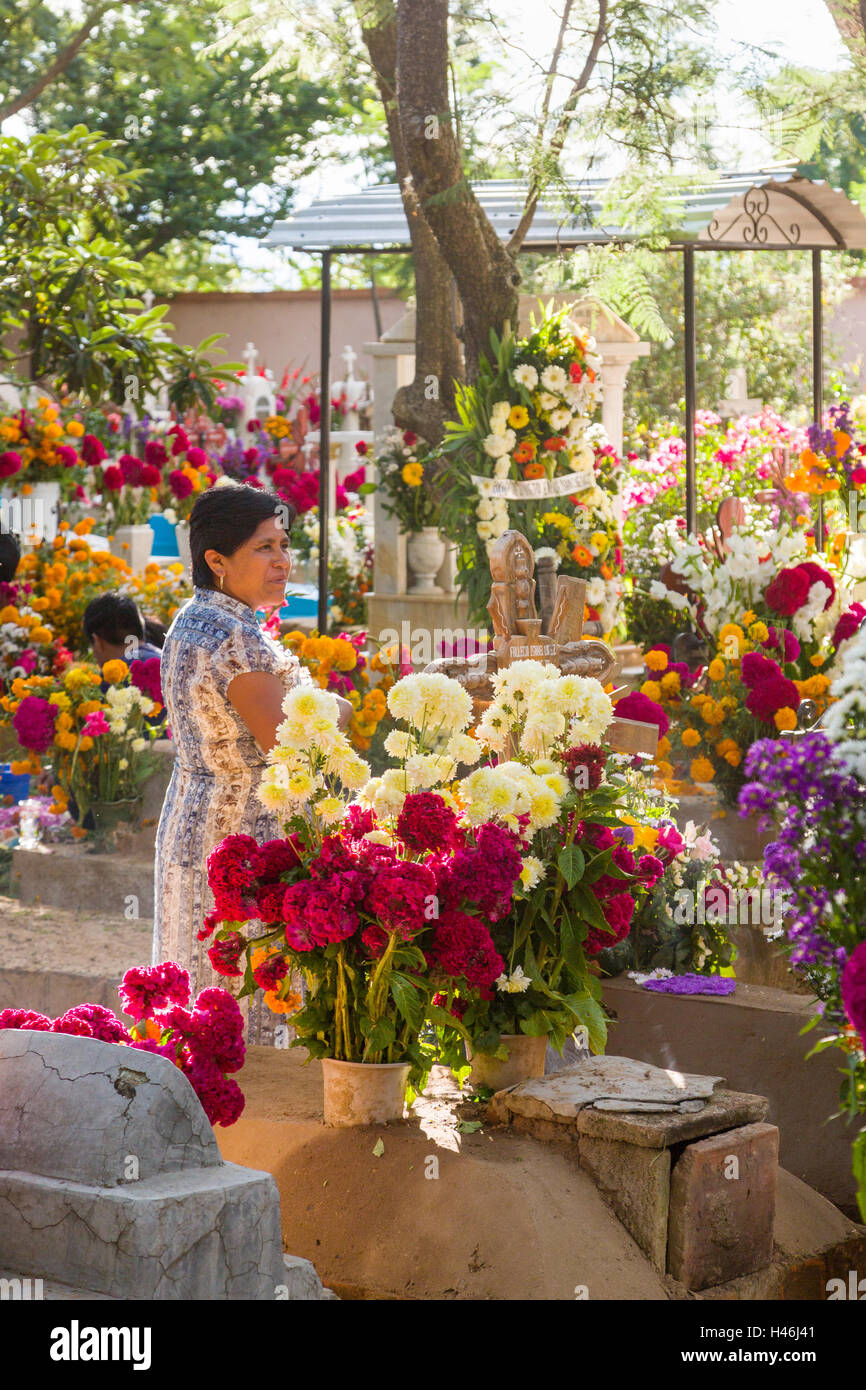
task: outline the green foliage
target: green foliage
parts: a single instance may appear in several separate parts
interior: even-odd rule
[[[144,170],[115,205],[137,258],[143,259],[155,291],[168,291],[186,268],[185,282],[207,272],[210,248],[232,236],[260,237],[291,207],[296,181],[321,163],[323,133],[340,142],[352,137],[357,109],[371,92],[364,79],[348,72],[338,89],[299,74],[297,60],[287,70],[261,74],[269,52],[259,41],[245,49],[206,54],[206,47],[221,33],[217,9],[209,0],[193,0],[187,4],[143,4],[110,11],[69,66],[33,103],[31,111],[39,129],[69,130],[81,122],[113,139],[128,141],[129,153]],[[223,261],[222,283],[236,271]]]
[[[13,137],[0,138],[0,327],[3,337],[2,355],[12,368],[52,389],[60,386],[90,402],[140,399],[144,391],[166,384],[174,401],[181,405],[213,399],[212,368],[201,347],[194,352],[176,346],[164,335],[164,306],[147,309],[140,295],[145,287],[145,276],[124,239],[116,208],[135,185],[139,174],[122,163],[117,144],[79,125],[67,133],[40,133],[25,142]]]

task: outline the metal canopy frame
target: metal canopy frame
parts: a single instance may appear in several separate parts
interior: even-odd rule
[[[725,174],[716,183],[694,186],[669,199],[674,230],[666,249],[681,253],[683,266],[686,501],[687,533],[694,533],[697,523],[695,424],[697,406],[696,355],[695,251],[801,250],[810,252],[812,289],[812,376],[813,418],[820,423],[823,413],[823,351],[822,250],[866,249],[866,216],[839,189],[800,177],[791,165]],[[330,383],[332,269],[334,255],[411,254],[408,228],[398,185],[377,185],[341,199],[323,200],[276,224],[262,244],[321,255],[320,458],[319,505],[318,630],[325,631],[328,620],[328,538],[329,504],[328,471],[320,462],[330,463]],[[574,184],[568,192],[584,207],[582,221],[542,198],[520,253],[557,254],[584,246],[625,243],[635,238],[627,228],[606,228],[599,223],[606,180],[596,179]],[[501,239],[507,242],[521,214],[525,185],[515,180],[490,180],[471,185]],[[823,498],[818,499],[816,546],[822,551],[825,543]],[[812,231],[803,239],[803,219],[812,221]],[[739,239],[730,235],[739,226]]]

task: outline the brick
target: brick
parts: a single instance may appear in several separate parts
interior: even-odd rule
[[[826,1287],[827,1273],[823,1259],[816,1258],[803,1261],[792,1267],[785,1273],[781,1295],[782,1301],[820,1301],[826,1299]]]
[[[659,1273],[665,1273],[668,1221],[671,1157],[669,1151],[640,1147],[633,1144],[581,1135],[579,1143],[579,1163],[593,1179],[602,1195]]]
[[[668,1271],[691,1291],[707,1288],[756,1271],[772,1261],[779,1132],[775,1126],[757,1122],[688,1145],[673,1168],[671,1178],[668,1253]],[[737,1159],[736,1176],[725,1176],[732,1171],[729,1158]]]

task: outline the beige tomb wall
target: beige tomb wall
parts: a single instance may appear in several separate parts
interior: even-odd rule
[[[252,342],[259,353],[255,369],[270,368],[279,387],[285,368],[303,367],[303,374],[318,373],[320,353],[320,298],[317,289],[292,291],[236,292],[188,292],[157,302],[168,303],[167,321],[172,325],[169,334],[179,345],[195,345],[216,331],[228,335],[216,346],[224,350],[228,361],[242,361],[247,343]],[[367,289],[337,289],[332,292],[331,381],[342,379],[346,373],[342,353],[348,344],[359,356],[353,367],[356,377],[370,377],[372,361],[363,355],[364,343],[378,339],[372,296]],[[391,289],[378,290],[382,332],[392,326],[406,310],[405,302]]]

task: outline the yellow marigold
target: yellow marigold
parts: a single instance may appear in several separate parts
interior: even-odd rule
[[[794,729],[797,725],[797,718],[794,710],[789,707],[782,707],[776,711],[773,717],[776,728],[780,731]]]
[[[747,610],[742,616],[740,621],[743,627],[748,628],[750,624],[754,623],[756,620],[756,614],[751,610]]]
[[[346,697],[353,708],[356,711],[361,707],[361,697],[359,691],[352,689]]]
[[[335,641],[325,636],[314,636],[305,640],[301,653],[305,659],[312,659],[324,663],[333,664],[335,655]]]
[[[13,775],[20,776],[27,775],[30,771],[30,764],[29,760],[17,760],[13,759],[10,764],[10,770]]]
[[[55,724],[55,728],[60,731],[67,732],[71,731],[74,726],[74,721],[72,716],[66,710],[62,710],[57,717]]]
[[[708,676],[714,683],[722,680],[725,674],[725,665],[721,658],[717,657],[710,662],[708,669]]]
[[[824,665],[826,658],[826,653],[819,652],[809,657],[810,664],[814,667],[819,668]]]
[[[667,669],[669,663],[667,654],[660,650],[652,649],[645,655],[644,660],[646,667],[650,670],[656,672],[661,672]]]
[[[266,1005],[273,1013],[291,1015],[299,1011],[303,1002],[300,994],[292,992],[283,1000],[276,991],[266,991],[263,997]]]
[[[640,688],[640,692],[656,703],[660,703],[662,699],[662,688],[659,682],[650,680],[644,682]]]
[[[97,712],[106,708],[105,704],[101,701],[97,699],[91,699],[80,702],[76,711],[79,717],[86,718],[89,714]]]
[[[119,659],[107,661],[103,666],[102,671],[103,678],[110,684],[118,684],[122,682],[128,674],[129,670],[127,663]]]
[[[682,742],[685,747],[690,748],[697,746],[701,741],[701,735],[698,730],[691,728],[686,728],[682,734]]]
[[[765,623],[761,621],[756,621],[751,623],[748,629],[749,637],[755,642],[764,642],[768,637],[768,629]]]
[[[0,611],[0,625],[9,623],[20,624],[20,614],[18,608],[12,605],[5,605]]]
[[[735,768],[739,766],[742,760],[742,755],[739,749],[735,748],[728,751],[723,755],[726,762],[731,766]]]
[[[357,653],[352,643],[344,639],[336,638],[334,642],[334,655],[333,662],[338,671],[345,672],[353,670],[357,663]]]
[[[710,760],[706,756],[701,756],[692,760],[690,767],[690,775],[693,781],[697,783],[711,782],[715,776],[715,770]]]
[[[529,418],[528,412],[523,405],[516,405],[511,408],[508,417],[508,423],[511,428],[516,430],[524,428],[528,424]]]
[[[85,432],[85,427],[80,421],[72,420],[66,423],[66,433],[73,437],[82,437]]]
[[[669,762],[663,761],[657,764],[658,772],[661,777],[666,780],[673,778],[674,768]]]
[[[663,695],[667,696],[671,696],[679,693],[681,686],[681,679],[679,673],[675,671],[670,671],[662,676],[660,684]]]
[[[407,463],[401,470],[401,476],[403,480],[408,486],[413,487],[420,486],[423,480],[423,469],[421,463],[415,462],[413,463]]]
[[[745,635],[743,629],[734,623],[727,623],[720,629],[717,640],[719,648],[727,654],[729,650],[735,648],[741,650]]]
[[[55,742],[59,748],[63,749],[74,750],[77,744],[77,739],[74,733],[64,730],[58,728],[55,734]],[[61,720],[58,719],[58,726]]]
[[[32,628],[30,634],[31,641],[42,645],[47,645],[51,643],[53,639],[53,632],[48,628],[41,625],[37,625]]]
[[[670,741],[667,736],[663,736],[658,740],[657,749],[657,756],[665,757],[670,751],[672,746]]]
[[[803,684],[805,694],[811,698],[820,698],[828,689],[831,682],[828,676],[819,673],[807,679]]]
[[[81,737],[79,747],[81,752],[89,751],[93,746],[94,741],[92,737],[86,735]]]

